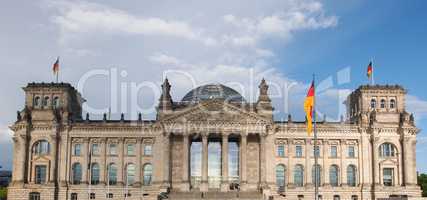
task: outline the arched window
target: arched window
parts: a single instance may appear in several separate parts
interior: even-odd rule
[[[339,172],[338,170],[338,166],[336,165],[331,165],[329,172],[329,177],[331,186],[336,187],[337,187],[339,183],[338,180],[339,177],[338,172]]]
[[[33,146],[33,151],[35,155],[45,155],[49,154],[50,148],[49,142],[46,140],[40,140],[36,142],[35,142]]]
[[[43,105],[43,107],[47,107],[49,102],[49,97],[47,96],[45,97],[44,98],[42,103]]]
[[[146,186],[151,185],[152,179],[152,175],[153,169],[151,164],[146,164],[145,166],[144,164],[143,173],[143,184]]]
[[[334,195],[333,198],[333,200],[340,200],[340,196],[338,195]]]
[[[295,166],[294,171],[294,182],[295,186],[300,187],[302,187],[304,182],[303,183],[304,175],[304,170],[303,166],[298,164],[298,165]]]
[[[372,99],[370,104],[372,109],[375,109],[376,107],[376,100],[374,99]]]
[[[126,180],[127,185],[132,185],[135,181],[135,165],[133,164],[128,164],[126,170]]]
[[[60,103],[59,98],[57,95],[56,97],[54,97],[52,104],[54,108],[59,108],[60,107]]]
[[[82,168],[80,163],[74,163],[72,167],[72,183],[75,184],[80,184],[82,179]]]
[[[390,106],[389,104],[390,109],[394,109],[396,106],[396,101],[393,99],[390,100]]]
[[[389,143],[384,143],[380,145],[379,151],[380,157],[394,157],[396,152],[395,146],[393,144]]]
[[[279,188],[281,188],[285,186],[285,172],[286,170],[284,165],[279,164],[279,165],[276,166],[276,183]]]
[[[358,196],[356,195],[352,195],[351,198],[351,200],[358,200]]]
[[[317,184],[319,187],[321,183],[321,167],[318,163],[317,165],[313,165],[312,170],[312,181],[313,185]]]
[[[96,185],[99,184],[100,176],[100,172],[99,165],[97,163],[93,163],[91,167],[91,183],[92,185]]]
[[[356,167],[353,165],[349,165],[347,168],[347,182],[348,186],[355,187],[356,185]]]
[[[111,163],[108,167],[108,184],[111,185],[116,185],[117,183],[117,166],[113,163]]]
[[[34,107],[40,107],[41,105],[41,100],[39,96],[36,96],[34,99]]]

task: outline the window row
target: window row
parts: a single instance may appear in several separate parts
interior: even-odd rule
[[[381,99],[380,102],[379,108],[383,109],[387,108],[391,109],[395,109],[396,107],[396,101],[395,99],[391,99],[387,104],[387,101],[385,99]],[[374,99],[371,99],[370,105],[371,109],[376,109],[378,105],[377,104],[377,100],[373,98]]]
[[[285,145],[277,145],[276,153],[278,157],[284,157],[286,156]],[[355,146],[347,146],[347,157],[350,158],[354,158],[356,157]],[[296,145],[295,148],[295,157],[304,157],[303,148],[304,147],[300,145]],[[338,156],[338,147],[336,146],[330,146],[330,151],[329,156],[333,158],[337,158]],[[311,155],[315,155],[318,157],[322,156],[321,155],[320,152],[320,148],[318,145],[317,148],[313,148],[313,154]],[[289,149],[288,152],[289,154]]]
[[[123,172],[123,179],[126,185],[131,185],[135,183],[136,175],[136,168],[135,164],[130,163],[126,165],[126,166]],[[116,185],[118,178],[118,169],[116,163],[110,163],[107,167],[107,172],[106,183],[110,185]],[[100,167],[98,163],[92,163],[88,166],[90,175],[89,174],[90,179],[89,181],[91,185],[95,185],[99,184],[100,180]],[[147,186],[151,185],[152,181],[153,169],[152,164],[148,163],[143,166],[142,173],[142,178],[143,185]],[[72,168],[71,180],[72,184],[80,184],[82,181],[82,165],[79,163],[73,163]]]
[[[300,187],[304,186],[304,166],[299,164],[294,166],[293,175],[293,182],[295,186]],[[284,188],[286,184],[285,182],[286,180],[285,175],[286,177],[286,169],[285,165],[280,164],[276,166],[276,183],[279,188]],[[329,183],[334,187],[339,187],[339,176],[340,178],[339,167],[336,165],[331,165],[329,168]],[[352,187],[356,187],[357,168],[353,165],[349,165],[346,170],[347,174],[347,185]],[[312,183],[320,186],[322,183],[321,177],[322,169],[320,165],[313,165],[312,170]]]
[[[44,98],[40,97],[41,96],[36,96],[34,97],[34,101],[33,103],[34,107],[47,107],[51,105],[52,106],[56,108],[60,107],[60,98],[57,96],[53,97],[53,100],[51,101],[49,96],[42,97]]]
[[[125,144],[125,155],[134,156],[136,155],[136,144]],[[118,144],[113,143],[109,143],[111,144],[108,144],[108,155],[118,155]],[[100,144],[94,143],[95,144],[91,144],[91,148],[90,149],[91,155],[95,156],[100,155]],[[76,156],[82,156],[82,149],[83,145],[81,144],[74,144],[73,149],[73,155]],[[143,151],[143,155],[146,156],[152,156],[152,145],[150,144],[144,144]]]

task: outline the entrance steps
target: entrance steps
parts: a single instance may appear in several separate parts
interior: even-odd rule
[[[198,192],[173,192],[169,193],[168,198],[170,200],[223,200],[262,200],[262,194],[258,192],[216,192],[218,191],[210,192],[202,192],[196,191]]]

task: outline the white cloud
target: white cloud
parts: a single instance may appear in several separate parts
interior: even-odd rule
[[[0,143],[10,143],[11,141],[11,137],[12,139],[13,134],[12,130],[11,130],[6,126],[1,126],[0,129]]]
[[[62,40],[70,39],[67,37],[73,37],[74,34],[102,33],[117,34],[138,34],[150,36],[155,36],[159,35],[164,36],[171,36],[193,40],[199,40],[208,44],[214,43],[211,38],[201,38],[200,34],[201,30],[197,30],[187,23],[183,21],[173,20],[168,20],[155,17],[148,17],[146,18],[132,15],[122,10],[112,8],[98,4],[79,1],[77,2],[50,2],[50,6],[53,7],[58,8],[60,14],[52,17],[52,21],[59,27],[62,35]]]
[[[407,95],[406,98],[406,102],[408,111],[412,113],[414,113],[414,115],[417,121],[421,119],[422,118],[427,117],[427,101],[423,100],[422,100],[416,96],[411,95]]]

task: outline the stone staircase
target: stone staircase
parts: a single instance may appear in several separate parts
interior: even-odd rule
[[[222,200],[262,200],[262,194],[258,192],[171,192],[168,196],[168,200],[211,200],[215,199]]]

